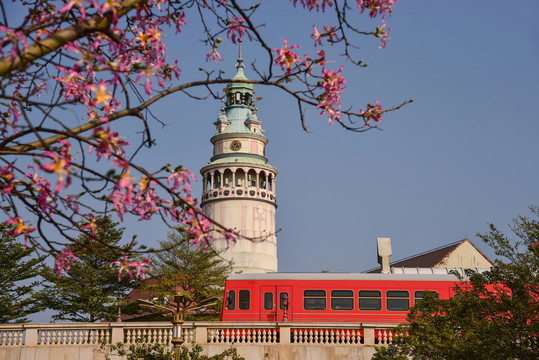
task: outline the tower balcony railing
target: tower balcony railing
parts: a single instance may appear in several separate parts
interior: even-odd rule
[[[247,187],[245,186],[239,186],[233,187],[225,185],[226,186],[207,190],[202,194],[202,201],[209,201],[215,199],[238,198],[243,198],[263,200],[274,203],[276,203],[276,199],[275,192],[271,190],[256,187],[252,186]]]

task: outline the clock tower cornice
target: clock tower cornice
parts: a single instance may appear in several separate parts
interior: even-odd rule
[[[210,140],[212,144],[214,144],[218,141],[220,140],[231,139],[254,139],[262,141],[265,146],[268,142],[268,140],[264,135],[251,133],[220,133],[215,135],[210,139]]]

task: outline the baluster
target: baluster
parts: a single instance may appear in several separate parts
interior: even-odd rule
[[[393,333],[392,331],[388,331],[388,344],[392,342],[393,340]]]
[[[7,340],[7,345],[13,345],[12,340],[13,342],[13,333],[12,331],[8,331]]]

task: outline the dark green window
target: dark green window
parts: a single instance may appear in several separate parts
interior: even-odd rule
[[[408,311],[410,307],[409,291],[398,291],[394,290],[392,291],[386,291],[386,304],[387,310],[392,311]]]
[[[235,308],[235,292],[234,290],[230,290],[228,293],[226,304],[227,311],[228,310],[234,310]]]
[[[304,290],[304,310],[326,310],[326,290]]]
[[[271,292],[267,292],[265,293],[264,294],[264,310],[272,310],[273,308],[273,293]]]
[[[249,310],[250,308],[250,294],[249,290],[241,290],[239,291],[238,306],[239,310]]]
[[[351,290],[331,290],[331,310],[354,310],[354,292]]]
[[[382,306],[382,300],[381,291],[375,290],[359,290],[359,310],[367,310],[374,311],[381,310]]]

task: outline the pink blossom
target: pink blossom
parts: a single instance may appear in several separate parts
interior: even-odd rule
[[[295,63],[302,62],[299,58],[292,50],[300,46],[294,45],[289,47],[287,40],[283,39],[284,44],[283,48],[278,48],[271,51],[277,54],[275,61],[275,65],[279,65],[283,71],[287,71],[290,75],[292,65]]]
[[[72,251],[64,247],[56,257],[55,266],[55,270],[58,275],[60,278],[62,274],[65,270],[66,274],[70,269],[71,263],[74,262],[78,261],[78,258],[74,255]]]
[[[326,5],[329,7],[333,6],[333,1],[331,0],[299,0],[303,7],[311,11],[315,8],[318,12],[319,11],[320,7],[324,13]],[[291,0],[292,2],[295,7],[298,1],[298,0]]]
[[[379,47],[379,49],[385,48],[387,44],[387,41],[389,41],[389,31],[391,31],[391,27],[388,27],[387,30],[383,30],[386,28],[386,24],[384,24],[380,27],[377,27],[376,32],[376,36],[381,39],[381,44]]]
[[[14,237],[19,235],[24,234],[25,238],[25,248],[27,248],[28,244],[29,235],[28,234],[36,230],[35,228],[32,228],[24,224],[24,220],[21,217],[17,216],[7,220],[4,224],[9,225],[15,225],[15,228],[9,232],[8,231],[8,235],[13,236],[15,236]]]
[[[14,169],[12,165],[11,164],[7,164],[0,168],[0,180],[2,180],[2,182],[0,182],[0,193],[5,194],[9,194],[14,188]]]
[[[123,147],[130,144],[122,139],[116,131],[112,131],[108,125],[106,128],[102,127],[95,128],[93,131],[93,136],[97,142],[97,146],[90,146],[87,152],[91,153],[95,148],[97,155],[97,162],[101,159],[102,156],[108,160],[112,155],[122,156],[121,157],[125,156],[125,151]]]
[[[151,270],[151,259],[144,259],[141,261],[129,261],[127,256],[124,256],[123,260],[114,261],[110,263],[110,267],[119,266],[118,273],[118,281],[121,281],[121,277],[123,272],[127,273],[130,278],[135,279],[139,278],[146,279],[146,273]]]
[[[167,180],[169,184],[172,182],[171,190],[174,191],[178,191],[178,190],[186,192],[191,192],[191,187],[189,177],[195,181],[196,181],[196,177],[187,169],[182,169],[179,171],[173,172],[168,178]]]
[[[245,33],[246,29],[245,27],[241,25],[245,20],[243,17],[239,18],[236,17],[236,16],[232,16],[232,21],[229,22],[229,27],[227,31],[227,36],[235,45],[236,43],[236,35],[238,38],[242,38],[244,33]]]
[[[322,109],[321,114],[328,114],[329,122],[331,124],[335,121],[340,121],[342,113],[336,109],[340,108],[340,103],[341,101],[340,94],[344,91],[346,79],[340,75],[343,69],[342,65],[337,72],[323,68],[323,76],[324,80],[321,85],[322,89],[324,90],[322,94],[318,96],[319,103],[316,107]]]
[[[328,26],[323,26],[325,32],[320,34],[316,26],[313,26],[314,33],[310,36],[315,40],[314,44],[315,46],[320,45],[321,47],[322,43],[321,39],[324,37],[328,37],[327,41],[332,44],[338,41],[338,37],[336,32],[335,30],[335,26],[331,26],[331,28],[326,27]]]
[[[206,61],[213,61],[217,63],[218,61],[222,61],[223,60],[222,56],[218,53],[216,48],[214,46],[206,56]]]
[[[370,10],[369,15],[372,19],[382,13],[382,20],[385,21],[386,12],[392,15],[392,7],[398,0],[357,0],[358,10],[362,14],[366,8]]]
[[[71,182],[71,176],[69,172],[70,159],[66,157],[59,156],[59,154],[51,151],[46,151],[42,156],[52,159],[53,161],[49,163],[38,165],[41,169],[46,171],[55,173],[58,175],[58,179],[56,187],[56,192],[60,193],[63,187],[67,187]]]
[[[87,222],[87,224],[83,226],[83,229],[87,229],[91,230],[91,238],[93,238],[94,237],[96,233],[97,227],[96,219],[93,214],[87,214],[86,216],[90,219],[88,224]]]
[[[374,104],[372,103],[367,104],[367,108],[365,111],[361,110],[360,111],[360,115],[364,118],[366,127],[370,124],[371,119],[378,123],[380,123],[382,119],[382,109],[381,105],[379,101],[374,101]]]

